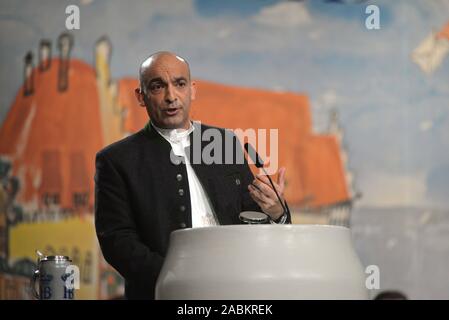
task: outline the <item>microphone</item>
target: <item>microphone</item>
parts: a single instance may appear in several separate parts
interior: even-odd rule
[[[261,168],[264,170],[265,174],[267,174],[264,168],[264,163],[262,159],[261,159],[259,155],[253,147],[247,141],[244,145],[244,147],[247,153],[252,160],[255,164],[257,168]]]
[[[282,207],[284,211],[284,213],[290,214],[290,210],[289,209],[286,200],[285,202],[285,206],[279,195],[273,183],[271,178],[266,171],[264,167],[264,163],[257,152],[252,146],[252,145],[247,142],[243,145],[247,153],[251,159],[255,164],[257,168],[261,168],[265,174],[268,178],[271,185],[278,199],[278,200]]]

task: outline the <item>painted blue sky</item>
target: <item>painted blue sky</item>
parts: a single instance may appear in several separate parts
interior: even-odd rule
[[[345,131],[344,142],[349,154],[349,165],[355,174],[356,188],[364,194],[360,204],[380,206],[428,206],[449,207],[449,56],[432,75],[425,75],[410,58],[411,53],[430,32],[442,28],[449,20],[449,2],[433,0],[370,1],[360,4],[350,0],[339,3],[320,0],[298,2],[269,0],[223,1],[204,0],[164,1],[76,0],[68,1],[47,0],[31,1],[2,0],[0,4],[0,41],[1,45],[0,80],[0,120],[3,121],[22,80],[23,58],[28,49],[36,53],[40,39],[47,38],[54,41],[65,28],[65,7],[70,4],[78,4],[81,11],[81,29],[73,32],[75,39],[74,56],[93,64],[93,49],[96,40],[106,33],[114,46],[111,64],[113,78],[136,75],[139,63],[152,52],[162,50],[173,50],[189,60],[194,77],[229,84],[305,93],[310,97],[315,130],[321,131],[326,128],[329,110],[335,108],[339,111],[341,123]],[[365,8],[369,3],[380,7],[380,30],[366,30],[365,25]]]

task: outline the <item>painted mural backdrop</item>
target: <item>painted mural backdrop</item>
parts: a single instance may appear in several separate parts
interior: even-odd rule
[[[81,271],[81,288],[75,295],[82,299],[103,299],[120,297],[123,292],[123,280],[102,258],[94,231],[94,154],[103,147],[142,128],[148,120],[145,110],[138,105],[133,92],[138,85],[136,74],[141,60],[156,50],[173,50],[189,60],[198,90],[192,113],[194,119],[223,127],[260,130],[259,141],[268,137],[269,129],[278,129],[278,163],[287,168],[286,198],[292,206],[294,223],[326,223],[351,227],[357,249],[365,265],[378,264],[382,275],[382,289],[400,289],[413,298],[448,298],[449,281],[443,268],[449,261],[449,224],[447,195],[449,176],[449,5],[446,1],[372,1],[379,10],[379,28],[367,28],[367,4],[363,1],[136,1],[24,1],[19,5],[14,1],[1,1],[0,118],[0,299],[30,299],[29,279],[36,266],[36,251],[70,256]],[[80,10],[79,29],[67,30],[67,6],[75,4]]]

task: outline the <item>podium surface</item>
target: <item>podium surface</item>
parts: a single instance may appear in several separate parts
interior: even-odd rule
[[[291,299],[368,299],[368,294],[365,284],[366,275],[359,259],[353,247],[350,230],[346,227],[322,225],[232,225],[178,230],[171,233],[168,253],[156,285],[156,299],[210,299],[214,300]]]

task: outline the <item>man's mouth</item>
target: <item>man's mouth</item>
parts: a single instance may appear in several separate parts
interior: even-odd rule
[[[169,116],[173,116],[175,115],[179,112],[180,108],[178,107],[176,108],[169,108],[164,110],[164,113]]]

